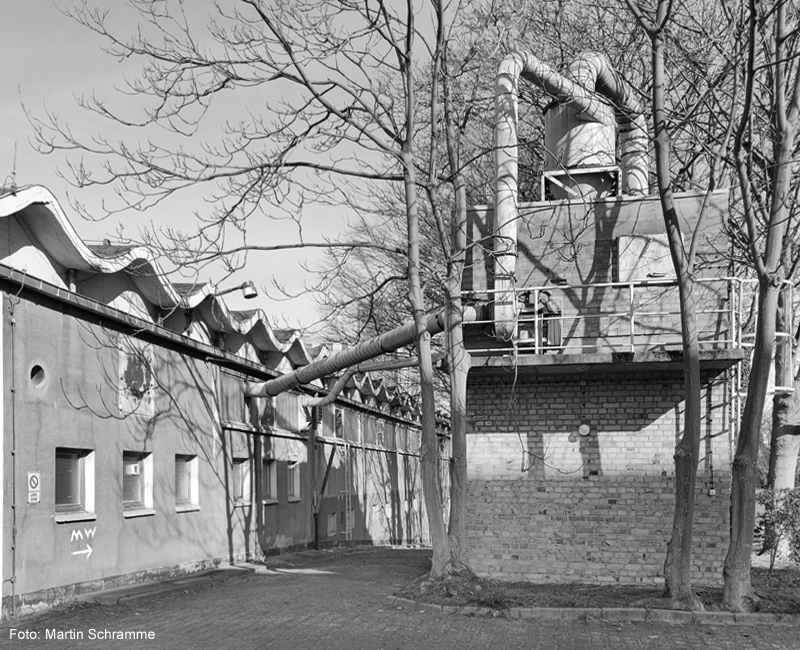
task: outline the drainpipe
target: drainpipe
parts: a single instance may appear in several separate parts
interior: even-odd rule
[[[275,379],[265,382],[245,384],[245,395],[252,397],[270,397],[326,376],[332,375],[350,367],[416,342],[416,328],[414,323],[409,323],[354,346],[336,353],[324,359],[309,364]],[[429,316],[426,325],[426,331],[432,335],[440,333],[445,329],[444,310]],[[465,322],[477,321],[477,310],[473,307],[465,307],[463,318]]]
[[[6,508],[6,495],[4,477],[4,468],[6,455],[5,446],[5,399],[6,391],[2,389],[0,400],[0,618],[2,618],[2,602],[3,586],[5,582],[3,563],[6,541],[4,535],[4,523]],[[3,383],[5,362],[3,340],[5,324],[5,299],[0,293],[0,387],[4,388]]]
[[[528,52],[518,51],[510,54],[501,62],[495,81],[495,155],[496,170],[494,222],[495,244],[495,303],[494,308],[495,332],[499,339],[508,340],[513,337],[516,324],[516,301],[514,287],[517,252],[518,188],[518,145],[517,128],[518,106],[518,84],[520,77],[539,86],[558,102],[569,106],[585,120],[608,124],[615,119],[613,109],[598,93],[612,101],[617,109],[623,164],[623,190],[629,193],[647,193],[647,137],[646,124],[635,98],[604,57],[596,54],[585,54],[570,67],[570,78],[560,74]]]

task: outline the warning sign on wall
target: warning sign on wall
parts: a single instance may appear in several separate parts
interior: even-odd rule
[[[41,477],[39,472],[28,472],[28,503],[31,504],[40,503],[41,491]]]

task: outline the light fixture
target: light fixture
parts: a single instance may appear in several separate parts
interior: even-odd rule
[[[210,295],[213,297],[218,297],[236,291],[241,290],[242,294],[245,299],[252,299],[257,297],[258,293],[254,283],[249,280],[237,286],[227,289],[216,291]]]

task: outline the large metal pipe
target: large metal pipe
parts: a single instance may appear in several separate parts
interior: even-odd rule
[[[495,237],[495,334],[504,341],[513,337],[516,324],[516,302],[514,288],[517,252],[518,188],[518,142],[517,131],[519,78],[523,78],[542,88],[558,102],[570,106],[585,121],[594,121],[605,124],[614,119],[619,124],[623,173],[623,190],[629,193],[648,193],[648,164],[646,124],[633,94],[602,55],[587,53],[576,60],[570,68],[570,78],[560,74],[528,52],[518,51],[507,55],[500,64],[495,83],[495,166],[496,170],[494,224]],[[613,103],[612,107],[599,96],[604,96]]]
[[[380,362],[362,363],[349,367],[339,378],[329,390],[327,394],[321,397],[305,397],[302,401],[303,406],[312,407],[324,406],[334,403],[339,395],[347,385],[354,375],[364,373],[401,369],[412,367],[418,364],[418,360],[410,358]],[[433,355],[432,359],[434,366],[441,365],[442,355]]]
[[[326,358],[309,364],[275,379],[264,382],[246,384],[245,395],[252,397],[261,397],[274,396],[303,384],[309,383],[317,379],[337,373],[342,370],[416,342],[416,325],[412,322],[392,330],[355,346],[336,353]],[[445,321],[444,310],[429,316],[424,330],[433,336],[445,330]],[[473,321],[477,319],[477,310],[473,307],[464,307],[463,321]]]

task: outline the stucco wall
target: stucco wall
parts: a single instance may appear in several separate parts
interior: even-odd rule
[[[231,451],[223,445],[213,423],[213,367],[203,361],[153,346],[153,406],[128,415],[120,410],[120,343],[129,340],[115,332],[31,302],[17,301],[13,309],[13,327],[9,326],[8,300],[4,300],[4,385],[15,389],[4,405],[5,501],[15,500],[15,552],[4,542],[4,578],[13,577],[15,594],[24,594],[72,584],[106,580],[121,575],[239,557],[256,549],[254,523],[240,510],[231,508],[228,498],[226,456]],[[94,515],[59,522],[55,508],[55,447],[89,450],[94,454]],[[122,457],[123,451],[150,452],[153,466],[152,513],[127,518],[122,505]],[[175,500],[175,454],[197,455],[199,466],[198,509],[179,512]],[[28,503],[27,473],[40,475],[40,502]],[[7,538],[12,528],[8,508],[4,528]],[[4,597],[10,594],[9,582],[4,582]],[[10,450],[13,444],[15,451],[13,466]],[[34,367],[41,369],[34,382]]]

